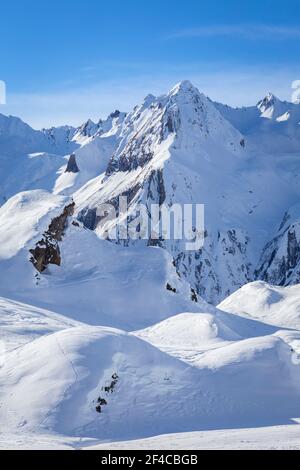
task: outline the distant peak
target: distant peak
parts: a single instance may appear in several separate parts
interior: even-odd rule
[[[280,101],[273,93],[269,92],[267,94],[262,100],[258,102],[257,107],[262,111],[264,111],[271,106],[274,106],[277,102],[281,102]]]
[[[121,114],[119,110],[115,110],[115,111],[111,113],[109,117],[113,119],[118,118],[120,115]]]
[[[144,105],[147,106],[151,105],[156,99],[156,97],[152,94],[148,94],[144,99]]]
[[[90,119],[89,119],[83,123],[79,128],[80,129],[85,129],[91,126],[93,126],[96,124]]]
[[[79,133],[86,137],[88,136],[90,137],[93,132],[93,131],[96,126],[96,124],[90,119],[87,120],[87,121],[80,126],[77,130]]]
[[[87,125],[94,125],[96,124],[92,121],[93,120],[89,118],[86,122]]]

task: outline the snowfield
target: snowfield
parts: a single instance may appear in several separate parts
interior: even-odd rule
[[[0,404],[0,448],[29,449],[271,449],[300,449],[300,238],[299,210],[300,180],[297,172],[300,146],[299,105],[283,102],[269,94],[255,107],[235,109],[213,102],[202,94],[189,81],[182,81],[163,97],[148,96],[128,114],[117,111],[96,123],[89,120],[77,129],[67,126],[35,131],[18,119],[0,115]],[[118,196],[128,196],[128,209],[125,216],[135,220],[136,205],[143,203],[149,212],[151,204],[205,203],[205,239],[203,248],[192,251],[185,250],[184,240],[103,240],[96,213],[99,203],[117,204]],[[118,221],[118,217],[110,222],[112,228]]]
[[[6,353],[19,347],[43,335],[47,335],[53,332],[62,330],[62,329],[80,325],[80,323],[69,319],[53,312],[1,297],[0,300],[0,323],[1,327],[0,334],[0,340],[2,344],[3,351]]]
[[[42,336],[7,352],[0,373],[1,398],[0,419],[11,435],[13,429],[19,435],[30,436],[35,434],[48,435],[53,434],[53,440],[63,436],[74,439],[74,447],[79,438],[95,440],[125,440],[161,434],[194,430],[204,430],[233,427],[252,427],[292,423],[299,411],[300,365],[293,363],[289,336],[280,332],[259,337],[231,341],[225,344],[217,344],[204,352],[201,348],[203,337],[200,327],[199,343],[188,350],[193,356],[186,357],[186,339],[179,339],[176,345],[176,352],[153,346],[132,334],[106,327],[74,326],[70,328],[66,322],[61,331],[55,331]],[[194,313],[196,323],[206,326],[207,316],[201,313]],[[294,332],[293,340],[300,344],[300,332]],[[24,395],[27,403],[24,408]]]
[[[161,450],[262,450],[300,450],[300,426],[296,421],[294,424],[288,425],[263,427],[259,428],[215,430],[215,431],[196,432],[164,435],[146,439],[102,444],[82,448],[85,450],[96,450],[100,451],[105,449],[114,450],[146,450],[150,449]],[[39,444],[37,441],[34,445],[38,448]]]
[[[220,309],[239,315],[242,315],[249,318],[253,318],[281,327],[300,329],[300,294],[298,285],[284,288],[267,284],[258,280],[257,282],[247,284],[223,301],[219,306]]]

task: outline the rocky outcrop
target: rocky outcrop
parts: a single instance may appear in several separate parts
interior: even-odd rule
[[[107,398],[110,394],[114,393],[116,387],[119,381],[119,377],[117,373],[114,373],[111,377],[111,379],[106,386],[101,387],[101,392],[106,394],[106,399],[101,396],[98,397],[96,403],[97,403],[95,409],[97,413],[102,413],[103,406],[107,406],[108,404]]]
[[[47,231],[45,231],[41,240],[37,242],[35,248],[30,250],[31,255],[30,261],[40,273],[46,270],[49,264],[60,266],[61,262],[59,243],[62,240],[67,223],[67,220],[74,212],[75,203],[73,202],[65,207],[63,213],[59,216],[52,219]]]
[[[120,115],[120,111],[118,110],[116,110],[110,114],[110,118],[115,119],[119,117]]]
[[[75,154],[71,154],[68,161],[67,167],[65,171],[67,173],[77,173],[80,171],[77,164],[76,159],[76,158]]]

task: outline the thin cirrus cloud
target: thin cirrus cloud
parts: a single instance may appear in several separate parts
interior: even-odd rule
[[[185,38],[208,37],[213,37],[238,36],[247,39],[270,39],[274,40],[295,39],[300,39],[300,27],[295,27],[272,25],[258,24],[260,25],[242,24],[236,25],[220,25],[204,26],[193,28],[184,29],[170,34],[166,37],[169,39]]]

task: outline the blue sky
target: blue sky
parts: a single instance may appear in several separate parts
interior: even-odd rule
[[[128,110],[150,92],[156,94],[163,93],[181,79],[189,79],[211,98],[234,105],[253,104],[270,90],[284,100],[290,98],[292,81],[300,78],[299,52],[300,48],[300,2],[296,0],[279,1],[275,0],[189,0],[115,1],[87,0],[42,0],[5,0],[0,7],[0,79],[7,83],[7,104],[0,107],[0,112],[17,115],[36,127],[67,123],[78,124],[90,117],[97,119],[106,115],[115,108]]]

